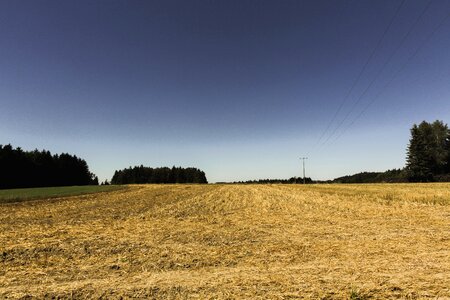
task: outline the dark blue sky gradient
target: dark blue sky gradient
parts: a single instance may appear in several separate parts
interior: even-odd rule
[[[323,145],[317,142],[402,1],[383,0],[363,1],[67,1],[0,1],[0,144],[8,143],[28,149],[43,148],[56,152],[76,153],[85,158],[101,180],[111,177],[114,170],[136,164],[155,166],[171,165],[194,166],[204,169],[210,181],[219,181],[298,176],[301,172],[298,156],[309,155],[308,170],[310,176],[323,179],[361,171],[403,167],[410,126],[419,121],[441,119],[450,123],[450,19],[424,44],[430,33],[450,12],[450,0],[434,0],[418,25],[345,123],[343,130],[388,82],[390,86],[343,135]],[[334,129],[372,80],[426,5],[427,1],[406,0],[381,46],[330,129]],[[418,47],[423,47],[398,76],[390,82],[391,77]]]

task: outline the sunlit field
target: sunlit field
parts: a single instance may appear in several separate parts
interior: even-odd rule
[[[167,299],[192,298],[202,299],[265,298],[285,299],[300,298],[356,299],[407,298],[450,298],[450,184],[379,184],[373,185],[137,185],[122,190],[56,199],[0,204],[0,298],[111,298],[130,297]]]

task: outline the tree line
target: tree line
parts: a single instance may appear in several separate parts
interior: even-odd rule
[[[302,184],[304,183],[303,178],[304,177],[292,177],[288,179],[264,179],[254,180],[240,181],[234,182],[232,183],[239,184]],[[309,177],[305,177],[305,184],[314,183],[313,180]]]
[[[143,165],[139,166],[131,167],[121,170],[116,170],[111,181],[111,184],[133,184],[156,183],[208,183],[205,173],[199,169],[190,167],[189,168],[175,167],[170,168],[166,167],[157,168],[145,167]]]
[[[18,147],[14,149],[10,144],[6,145],[0,145],[0,189],[36,187],[64,186],[83,185],[98,185],[98,179],[94,174],[90,172],[86,161],[76,156],[65,153],[52,155],[49,151],[43,150],[25,151]]]
[[[446,182],[450,181],[450,131],[447,124],[439,120],[437,120],[431,123],[424,121],[419,124],[414,124],[410,130],[411,135],[407,149],[406,166],[402,169],[395,169],[384,172],[364,172],[352,175],[337,178],[331,181],[335,183],[366,183],[389,182]]]
[[[407,162],[405,168],[388,170],[384,172],[365,172],[339,177],[332,180],[311,180],[311,178],[306,178],[306,183],[377,183],[388,182],[392,183],[409,182],[434,182],[432,181],[450,182],[450,132],[448,125],[439,120],[437,120],[431,123],[424,121],[419,124],[414,124],[410,130],[411,136],[407,149]],[[284,184],[295,183],[303,183],[302,177],[293,177],[289,179],[265,179],[233,182],[243,184],[251,184],[280,183]]]
[[[328,183],[380,183],[384,182],[395,183],[406,182],[408,181],[405,175],[405,171],[402,169],[394,169],[383,172],[363,172],[352,175],[349,175],[336,178],[331,181],[326,182]]]
[[[329,181],[314,181],[310,178],[306,178],[306,183],[361,183],[384,182],[417,182],[450,181],[450,131],[447,124],[438,120],[431,123],[424,121],[419,124],[414,124],[411,130],[411,137],[407,149],[407,162],[405,168],[389,170],[385,172],[364,172],[352,175],[340,177]],[[35,187],[82,185],[98,185],[98,178],[90,172],[86,161],[76,156],[65,153],[54,155],[45,150],[24,151],[19,147],[14,149],[10,144],[4,146],[0,144],[0,189]],[[116,170],[110,184],[170,183],[208,183],[204,171],[194,168],[169,167],[152,168],[141,165],[120,170]],[[280,183],[282,184],[303,183],[303,177],[293,177],[288,179],[264,179],[234,182],[248,184]],[[109,184],[106,180],[103,184]]]

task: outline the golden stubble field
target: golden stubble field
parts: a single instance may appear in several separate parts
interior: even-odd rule
[[[224,299],[245,298],[249,299],[336,298],[348,299],[415,298],[450,299],[450,184],[380,184],[372,185],[131,185],[127,190],[66,198],[0,205],[0,298],[93,298]]]

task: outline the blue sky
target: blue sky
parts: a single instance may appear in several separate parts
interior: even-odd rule
[[[56,153],[70,152],[86,159],[91,169],[101,180],[110,179],[114,171],[131,165],[162,166],[195,166],[205,171],[210,182],[268,178],[287,178],[301,175],[300,156],[308,156],[307,175],[317,179],[327,179],[362,171],[380,171],[404,166],[410,126],[421,121],[439,119],[449,123],[450,110],[450,20],[445,19],[450,12],[450,0],[433,0],[425,11],[429,1],[311,1],[12,1],[0,1],[0,144],[10,143],[28,150],[44,148]],[[328,132],[318,141],[374,49],[374,54]],[[411,27],[411,33],[377,78],[377,74]],[[353,106],[353,111],[332,137],[327,138]],[[391,20],[392,24],[378,48],[376,46]],[[358,120],[357,115],[373,100]],[[361,96],[373,80],[371,88]]]

